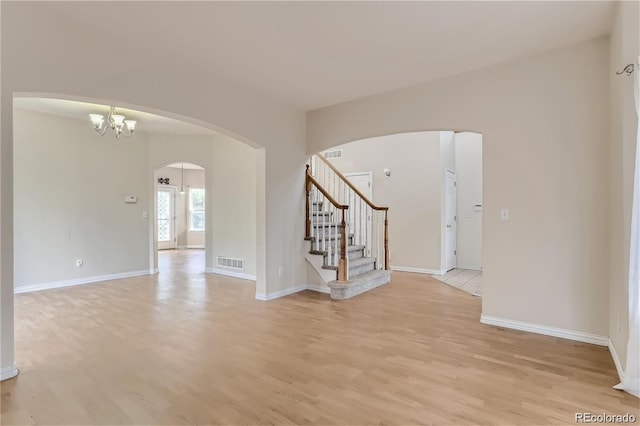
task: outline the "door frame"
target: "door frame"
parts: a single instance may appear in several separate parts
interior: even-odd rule
[[[369,194],[364,194],[369,196],[369,200],[373,201],[373,171],[364,171],[362,172],[355,172],[343,173],[344,176],[348,181],[350,177],[359,176],[367,176],[370,184],[369,189]],[[373,231],[372,216],[367,216],[367,224],[366,235],[368,235],[370,239],[373,239]],[[367,253],[364,254],[367,256],[371,256],[371,248],[369,248]],[[369,244],[369,247],[372,247],[373,244]],[[370,243],[373,241],[368,241]]]
[[[457,267],[457,172],[446,167],[444,173],[443,195],[442,199],[443,203],[442,209],[442,237],[441,254],[442,272],[445,273]],[[452,200],[447,190],[447,186],[449,175],[453,175],[454,188]],[[451,224],[448,223],[449,217],[447,208],[452,201],[452,211],[453,220]],[[450,224],[452,228],[451,242],[448,239],[447,229]],[[452,258],[452,264],[448,261]],[[452,250],[451,258],[449,255]]]
[[[154,216],[155,220],[154,233],[154,238],[157,244],[157,250],[173,250],[177,249],[177,239],[176,218],[176,214],[177,190],[177,186],[173,185],[156,185],[155,196],[155,209]],[[162,190],[167,188],[171,194],[172,192],[172,216],[171,221],[173,233],[173,247],[167,247],[169,244],[169,242],[160,242],[158,236],[158,191]],[[160,244],[163,244],[164,248],[160,248]]]

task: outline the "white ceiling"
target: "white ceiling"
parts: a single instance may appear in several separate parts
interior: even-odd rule
[[[132,68],[148,63],[165,64],[169,61],[221,76],[306,110],[338,103],[463,72],[533,54],[537,52],[607,35],[610,30],[615,2],[603,1],[415,2],[265,2],[38,2],[37,12],[55,19],[69,51],[74,52],[74,35],[88,30],[110,43],[117,43]],[[85,52],[87,60],[91,60],[90,52]]]
[[[32,111],[66,117],[84,121],[90,126],[89,113],[97,113],[107,115],[110,110],[109,106],[90,103],[59,99],[14,97],[14,105],[16,109]],[[128,119],[137,120],[136,131],[150,133],[180,135],[210,135],[217,134],[213,131],[205,128],[181,121],[158,115],[119,107],[115,111]]]
[[[99,61],[105,72],[117,72],[121,64],[132,70],[148,70],[150,66],[175,67],[191,67],[253,89],[299,109],[310,110],[436,79],[531,55],[541,51],[608,35],[617,3],[609,1],[516,1],[500,2],[432,1],[418,2],[384,1],[226,2],[206,1],[184,2],[73,2],[43,2],[2,2],[3,20],[9,15],[13,27],[21,30],[24,41],[46,47],[45,54],[54,55],[61,61]],[[51,99],[17,98],[15,107],[86,120],[90,112],[108,112],[108,106]],[[118,109],[137,121],[140,132],[175,134],[214,134],[212,130],[164,117],[132,110]],[[31,28],[47,19],[46,40],[31,39]],[[97,39],[103,46],[95,45]]]

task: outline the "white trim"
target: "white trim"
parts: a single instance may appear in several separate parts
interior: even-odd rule
[[[256,293],[255,298],[262,301],[268,301],[272,300],[292,294],[305,290],[309,287],[306,285],[302,285],[272,293]]]
[[[611,339],[609,339],[608,343],[608,347],[612,358],[614,362],[619,378],[621,383],[624,382],[625,373],[614,345]]]
[[[151,268],[149,271],[149,275],[154,275],[159,273],[159,268]]]
[[[603,346],[608,346],[610,340],[607,336],[553,327],[535,324],[513,320],[505,319],[489,316],[482,314],[480,321],[481,323],[491,325],[551,336],[587,343]]]
[[[307,285],[306,289],[312,291],[320,292],[321,293],[330,294],[331,289],[328,287],[321,286],[315,285]]]
[[[236,272],[236,271],[219,268],[206,268],[204,273],[208,273],[228,276],[241,279],[256,281],[256,275],[252,275],[240,272]]]
[[[391,265],[390,267],[392,271],[406,272],[426,274],[433,275],[445,275],[448,271],[441,270],[437,270],[421,268],[410,267],[400,266],[395,266]]]
[[[144,270],[140,271],[136,271],[121,273],[111,274],[82,278],[61,281],[37,284],[22,286],[15,286],[14,293],[16,294],[59,288],[81,285],[126,278],[135,277],[145,275],[149,275],[150,270]]]
[[[186,245],[181,245],[177,246],[177,249],[186,249],[189,247]]]
[[[3,381],[17,376],[19,372],[14,362],[14,365],[8,367],[4,367],[0,369],[0,381]]]
[[[203,245],[187,245],[186,248],[189,249],[203,249],[206,247]]]

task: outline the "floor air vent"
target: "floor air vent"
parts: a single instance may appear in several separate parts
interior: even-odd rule
[[[343,157],[343,151],[342,149],[338,149],[336,150],[324,151],[323,154],[324,158],[328,159],[341,158]]]
[[[244,259],[239,259],[229,258],[221,256],[217,256],[217,266],[220,267],[238,270],[244,270]]]

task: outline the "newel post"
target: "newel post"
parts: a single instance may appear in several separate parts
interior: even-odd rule
[[[310,238],[311,234],[311,225],[310,202],[310,196],[311,188],[312,184],[309,178],[310,174],[310,166],[308,163],[306,166],[305,184],[306,192],[306,204],[305,202],[306,209],[305,238]]]
[[[341,230],[340,253],[340,257],[338,267],[338,281],[343,282],[348,281],[348,269],[346,255],[347,257],[347,245],[346,228],[345,211],[346,209],[342,208]]]
[[[390,270],[389,261],[389,251],[388,230],[388,210],[385,210],[384,229],[384,246],[385,266],[385,270]]]

